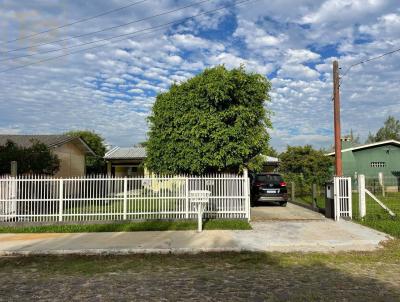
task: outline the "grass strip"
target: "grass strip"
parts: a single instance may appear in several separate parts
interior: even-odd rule
[[[148,231],[166,231],[170,230],[174,231],[193,230],[197,229],[197,221],[142,221],[140,222],[112,223],[108,224],[57,225],[33,226],[0,226],[0,233],[75,233],[98,232],[125,232]],[[218,219],[216,220],[208,220],[203,223],[203,230],[251,230],[250,224],[244,220],[226,220]]]

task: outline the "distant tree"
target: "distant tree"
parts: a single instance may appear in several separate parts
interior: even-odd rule
[[[94,152],[95,156],[90,155],[86,156],[86,165],[88,174],[97,173],[104,173],[106,170],[106,166],[104,158],[103,158],[106,152],[106,147],[104,143],[104,138],[98,134],[92,131],[86,130],[79,130],[75,131],[69,131],[64,134],[77,137],[79,137],[84,140],[88,145]]]
[[[374,134],[370,132],[369,133],[365,143],[367,144],[376,142],[376,138]]]
[[[392,116],[388,116],[387,120],[384,122],[384,126],[379,129],[375,135],[371,133],[369,133],[368,137],[366,142],[369,143],[378,142],[388,140],[400,140],[400,121],[396,119],[396,118]]]
[[[352,128],[350,131],[350,132],[349,136],[350,140],[352,143],[357,145],[361,144],[360,141],[360,137],[359,135],[354,133]]]
[[[18,174],[34,173],[35,174],[45,174],[52,175],[56,173],[59,169],[60,162],[57,156],[44,144],[34,140],[31,147],[27,148],[19,147],[13,141],[9,141],[4,145],[0,147],[0,174],[9,174],[10,172],[11,161],[16,161],[18,165]]]
[[[322,151],[313,149],[309,144],[305,146],[288,146],[286,151],[280,154],[280,166],[279,168],[280,172],[284,173],[287,179],[296,181],[300,179],[303,182],[308,185],[314,183],[319,184],[323,184],[331,178],[332,174],[331,170],[333,162],[331,158],[325,155]]]
[[[148,143],[147,141],[142,141],[144,142],[140,142],[135,145],[137,147],[145,147],[149,144]]]
[[[173,84],[169,91],[158,95],[149,119],[150,125],[149,138],[147,144],[147,156],[146,165],[152,171],[159,173],[191,173],[200,174],[205,172],[226,171],[238,171],[245,166],[249,165],[253,158],[268,149],[269,136],[266,129],[272,127],[264,104],[269,100],[270,83],[265,77],[259,74],[245,72],[244,67],[228,70],[223,66],[217,66],[206,70],[188,81],[178,84]]]
[[[266,150],[265,155],[273,157],[279,157],[279,153],[271,146],[269,146],[267,152]]]

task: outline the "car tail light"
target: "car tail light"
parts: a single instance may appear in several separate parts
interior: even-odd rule
[[[280,186],[282,187],[286,187],[287,183],[286,185],[286,182],[282,181],[281,183],[280,181]]]
[[[258,187],[262,186],[262,183],[258,182],[257,183],[256,181],[255,186]]]

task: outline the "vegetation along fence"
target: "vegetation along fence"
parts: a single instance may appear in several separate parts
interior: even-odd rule
[[[196,212],[191,202],[190,192],[196,190],[206,190],[211,192],[209,202],[204,213],[205,218],[226,218],[249,219],[250,215],[249,182],[248,177],[228,174],[217,174],[201,176],[174,176],[131,178],[107,177],[103,176],[61,179],[39,176],[19,177],[15,178],[7,177],[0,178],[0,221],[15,221],[38,222],[65,221],[114,220],[159,219],[196,219]]]
[[[310,182],[306,182],[295,180],[291,181],[291,179],[287,184],[289,198],[293,201],[315,207],[321,209],[325,209],[325,184],[318,184]]]
[[[364,206],[360,209],[360,204],[353,206],[357,216],[360,217],[364,217],[367,219],[381,220],[390,219],[399,219],[400,213],[400,176],[394,176],[368,177],[359,175],[357,182],[356,191],[353,191],[353,200],[360,201],[360,195],[364,198],[363,202]]]
[[[365,194],[365,219],[374,220],[398,220],[400,216],[400,176],[379,176],[378,174],[374,177],[368,176],[364,177],[365,188],[381,202],[379,204],[371,195]],[[299,178],[297,179],[288,181],[288,192],[289,196],[293,201],[305,204],[320,209],[325,209],[325,204],[326,200],[325,195],[325,184],[319,184],[303,181]],[[360,210],[359,199],[360,195],[359,190],[359,181],[358,177],[352,177],[352,207],[353,217],[356,219],[361,217]],[[391,215],[387,209],[389,209],[396,216]]]

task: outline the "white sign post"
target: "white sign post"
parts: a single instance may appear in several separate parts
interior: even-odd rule
[[[198,218],[198,232],[202,232],[202,219],[204,211],[209,201],[209,199],[211,192],[206,190],[194,190],[190,191],[190,199],[196,212],[197,212]]]

